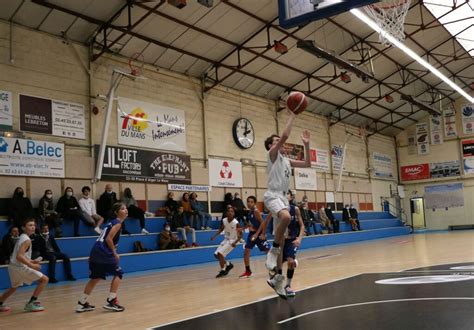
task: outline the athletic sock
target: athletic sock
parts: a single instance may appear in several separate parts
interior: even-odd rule
[[[79,299],[79,301],[81,304],[85,304],[87,302],[89,295],[84,293],[82,293]]]
[[[275,242],[273,242],[272,246],[275,248],[279,248],[280,246],[281,245]]]
[[[230,264],[230,262],[228,261],[226,261],[226,266],[229,266]]]
[[[110,292],[108,297],[108,301],[112,301],[113,300],[117,297],[117,293],[111,292]]]
[[[245,268],[247,272],[251,272],[250,266],[245,266]]]
[[[30,303],[32,303],[37,300],[37,297],[33,296],[30,298],[29,304]]]
[[[293,269],[288,269],[287,272],[287,285],[290,286],[291,286],[291,283],[294,273],[295,270]]]

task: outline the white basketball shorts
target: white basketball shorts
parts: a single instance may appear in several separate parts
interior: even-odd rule
[[[8,269],[11,285],[14,289],[15,288],[19,287],[25,284],[29,285],[33,282],[39,280],[43,275],[42,273],[26,266],[8,265]]]
[[[215,254],[218,254],[219,253],[225,257],[235,248],[232,245],[232,244],[235,240],[224,239],[220,244],[217,249],[216,248]]]

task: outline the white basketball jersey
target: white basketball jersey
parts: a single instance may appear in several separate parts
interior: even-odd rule
[[[237,229],[238,221],[235,219],[229,222],[227,218],[224,218],[223,221],[225,236],[226,239],[231,240],[235,240],[238,238]]]
[[[267,173],[268,177],[267,182],[268,190],[280,192],[284,194],[288,191],[290,185],[291,167],[290,163],[288,159],[282,156],[282,155],[278,150],[278,154],[276,160],[272,163],[270,158],[270,154],[268,151],[267,158]]]
[[[31,241],[27,234],[21,234],[18,241],[16,243],[14,247],[14,249],[10,259],[10,264],[13,265],[20,267],[25,267],[25,265],[17,260],[17,256],[20,248],[23,243],[27,241]],[[26,258],[31,260],[32,249],[31,244],[30,246],[26,252],[25,251],[25,256]]]

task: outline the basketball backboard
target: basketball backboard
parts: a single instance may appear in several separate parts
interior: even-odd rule
[[[368,5],[380,1],[378,0],[279,0],[279,22],[281,27],[285,28],[289,28],[297,26],[302,26],[312,21],[336,15],[354,8]]]

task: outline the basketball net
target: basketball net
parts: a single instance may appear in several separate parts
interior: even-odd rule
[[[410,0],[386,0],[366,6],[364,8],[366,12],[376,23],[380,28],[401,42],[405,41],[404,25],[405,19],[410,6]],[[379,36],[380,43],[388,47],[391,43],[386,39],[384,34],[382,32]]]
[[[145,62],[143,54],[137,52],[132,55],[129,59],[128,63],[130,70],[130,74],[134,76],[141,76]]]

